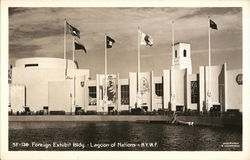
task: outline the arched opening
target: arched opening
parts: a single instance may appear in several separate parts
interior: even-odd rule
[[[186,54],[186,50],[183,51],[183,56],[186,57],[187,55]]]

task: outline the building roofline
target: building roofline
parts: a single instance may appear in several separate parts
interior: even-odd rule
[[[174,44],[174,45],[183,44],[190,44],[192,43],[182,42],[177,42],[175,43]]]

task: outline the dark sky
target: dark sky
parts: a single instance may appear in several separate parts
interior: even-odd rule
[[[120,78],[127,78],[129,72],[137,71],[137,30],[138,26],[146,33],[150,35],[154,40],[154,45],[150,47],[141,46],[141,71],[153,71],[156,76],[162,75],[163,69],[169,69],[171,62],[171,44],[172,42],[171,21],[175,19],[175,42],[182,42],[191,43],[191,55],[194,74],[199,71],[197,67],[208,64],[208,23],[207,19],[208,15],[217,23],[219,30],[211,30],[211,43],[212,65],[222,64],[226,62],[228,69],[235,69],[242,68],[242,8],[236,8],[158,8],[115,8],[117,7],[109,8],[19,8],[9,8],[9,53],[10,63],[14,64],[15,60],[20,58],[35,57],[50,57],[63,58],[64,19],[66,18],[69,23],[81,31],[81,37],[80,42],[84,44],[87,50],[87,55],[80,51],[76,51],[75,57],[78,62],[80,68],[90,69],[91,77],[95,80],[95,74],[100,73],[104,73],[104,33],[117,40],[112,49],[108,49],[108,73],[120,73]],[[67,38],[67,58],[72,59],[72,37],[68,33]]]

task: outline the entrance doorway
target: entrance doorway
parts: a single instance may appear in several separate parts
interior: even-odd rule
[[[108,114],[110,114],[114,112],[114,107],[113,106],[109,106],[108,109]]]
[[[48,115],[49,112],[48,107],[49,106],[45,106],[44,105],[43,110],[44,115]]]
[[[75,114],[77,115],[81,114],[81,107],[75,107]]]
[[[146,113],[148,110],[148,106],[142,106],[142,108]]]
[[[181,112],[185,111],[184,110],[184,106],[180,105],[176,105],[176,111]]]

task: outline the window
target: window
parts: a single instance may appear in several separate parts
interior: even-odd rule
[[[129,105],[129,85],[121,85],[121,105]]]
[[[177,50],[175,50],[175,58],[177,58]]]
[[[96,93],[96,86],[90,86],[88,87],[89,91],[89,105],[93,106],[97,104]]]
[[[183,51],[183,56],[186,57],[187,55],[186,54],[186,50]]]
[[[161,83],[156,83],[155,86],[155,94],[158,96],[163,96],[163,84]]]
[[[38,67],[38,64],[25,64],[25,68],[28,67]]]
[[[198,81],[191,81],[191,103],[198,103],[199,99],[199,90]]]

